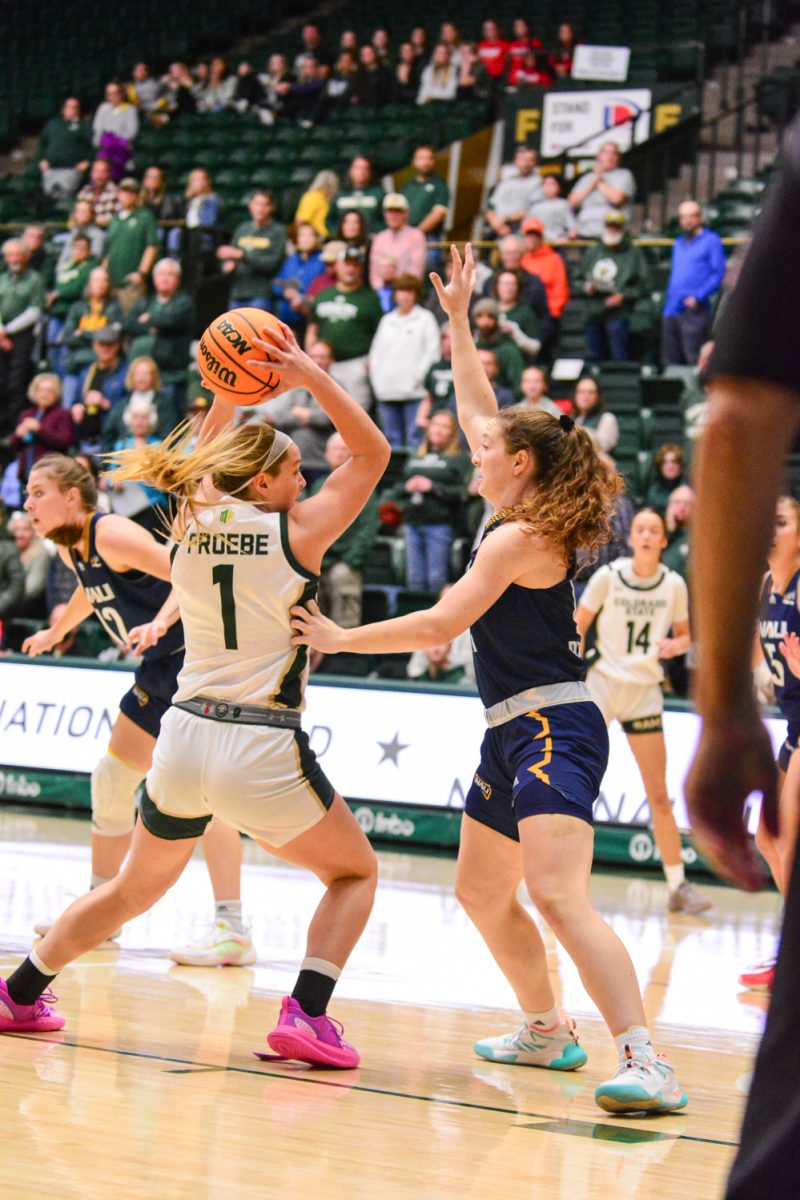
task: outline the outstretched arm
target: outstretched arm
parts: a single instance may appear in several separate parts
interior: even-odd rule
[[[63,640],[71,631],[79,626],[94,611],[82,586],[77,586],[58,620],[48,628],[41,630],[25,639],[22,645],[22,652],[32,657],[49,652]]]

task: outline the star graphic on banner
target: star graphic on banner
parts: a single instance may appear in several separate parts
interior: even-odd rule
[[[401,751],[409,746],[410,744],[401,743],[399,739],[399,730],[392,740],[386,743],[378,741],[378,745],[382,748],[382,756],[379,761],[379,765],[388,760],[394,763],[395,767],[399,765],[398,759]]]

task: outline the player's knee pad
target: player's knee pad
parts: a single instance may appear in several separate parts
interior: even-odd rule
[[[92,823],[94,832],[103,836],[116,837],[130,833],[134,829],[137,790],[146,773],[140,769],[126,764],[110,753],[106,753],[95,766],[91,779]]]

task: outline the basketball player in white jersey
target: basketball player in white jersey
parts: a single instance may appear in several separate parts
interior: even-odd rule
[[[308,927],[307,954],[291,996],[282,1001],[278,1025],[267,1038],[274,1057],[299,1059],[312,1064],[344,1068],[357,1066],[360,1057],[325,1013],[335,983],[370,914],[377,876],[375,855],[346,804],[325,777],[299,725],[308,670],[306,647],[291,646],[290,608],[314,596],[324,553],[363,508],[390,459],[387,440],[361,407],[300,349],[288,328],[258,345],[271,355],[270,370],[281,374],[280,390],[304,386],[316,397],[352,453],[312,498],[297,504],[303,485],[299,452],[292,440],[269,425],[244,425],[185,455],[186,430],[165,441],[114,456],[121,468],[115,476],[151,483],[185,501],[176,524],[171,574],[184,628],[186,652],[171,710],[166,714],[144,790],[130,857],[120,876],[72,904],[8,981],[0,981],[0,1033],[61,1028],[65,1020],[51,1009],[45,991],[58,970],[99,943],[123,921],[150,908],[178,878],[213,815],[253,837],[272,854],[313,870],[327,889]],[[136,634],[145,647],[158,631],[143,625]]]
[[[712,907],[696,886],[685,880],[680,834],[671,807],[666,784],[666,751],[663,729],[662,661],[686,653],[690,644],[688,593],[684,579],[659,561],[667,542],[663,518],[652,509],[641,509],[632,522],[629,541],[633,557],[620,558],[600,568],[589,580],[576,613],[577,628],[583,639],[594,621],[596,625],[595,655],[587,676],[587,686],[608,723],[615,719],[621,723],[642,777],[652,818],[654,835],[669,888],[668,911],[696,915]]]

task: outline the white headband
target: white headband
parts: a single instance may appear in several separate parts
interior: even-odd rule
[[[284,432],[276,430],[273,442],[266,459],[261,468],[262,471],[265,471],[271,466],[294,444],[292,439]]]

